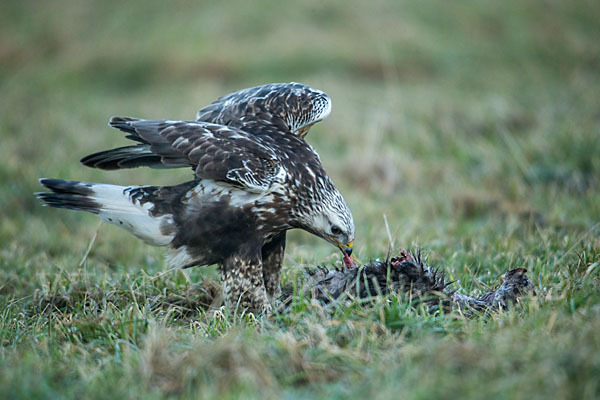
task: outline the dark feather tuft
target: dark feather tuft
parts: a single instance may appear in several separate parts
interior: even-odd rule
[[[55,179],[43,178],[39,180],[41,184],[52,191],[52,193],[43,192],[35,193],[38,198],[45,202],[46,205],[58,208],[63,208],[77,210],[88,211],[94,213],[98,213],[100,209],[100,205],[90,197],[94,194],[91,184],[83,182]]]

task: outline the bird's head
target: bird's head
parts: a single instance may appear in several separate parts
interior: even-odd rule
[[[319,206],[312,211],[306,222],[305,229],[329,242],[341,250],[347,258],[350,256],[353,249],[355,229],[352,215],[340,193],[334,189],[329,195],[321,201]]]

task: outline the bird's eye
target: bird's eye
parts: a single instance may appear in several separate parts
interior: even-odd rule
[[[339,235],[343,232],[342,231],[338,226],[333,226],[331,229],[331,233],[334,235]]]

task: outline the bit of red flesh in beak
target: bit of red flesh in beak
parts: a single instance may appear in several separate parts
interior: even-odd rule
[[[354,262],[350,257],[350,256],[344,253],[343,261],[346,268],[353,268],[358,266],[354,263]]]

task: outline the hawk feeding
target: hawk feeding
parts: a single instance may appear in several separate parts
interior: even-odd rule
[[[86,211],[96,214],[103,220],[121,227],[150,244],[170,247],[169,261],[174,266],[183,267],[218,264],[227,305],[261,312],[270,310],[269,297],[278,292],[280,271],[284,253],[287,229],[300,228],[314,234],[337,246],[347,258],[352,251],[354,232],[352,215],[343,198],[324,170],[316,151],[303,139],[311,126],[327,117],[331,109],[331,99],[324,93],[297,82],[265,85],[241,90],[220,98],[199,111],[195,121],[147,120],[125,117],[112,117],[108,125],[122,131],[136,144],[91,154],[80,161],[86,166],[108,170],[139,167],[166,168],[191,167],[194,172],[194,180],[173,186],[123,186],[41,178],[40,183],[52,191],[36,194],[49,206]]]

